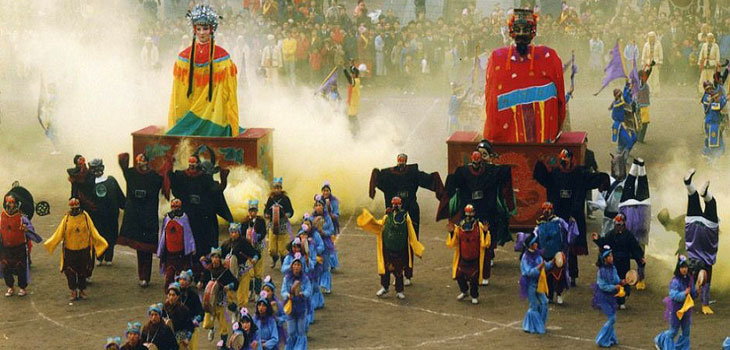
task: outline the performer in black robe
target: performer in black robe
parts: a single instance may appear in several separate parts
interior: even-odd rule
[[[411,219],[417,237],[419,237],[420,229],[420,208],[417,201],[417,192],[419,187],[435,192],[436,198],[439,199],[443,196],[444,190],[444,185],[438,172],[428,173],[419,170],[418,164],[407,164],[408,158],[406,154],[399,154],[397,157],[397,165],[393,167],[382,169],[373,169],[370,181],[369,196],[373,199],[378,188],[384,193],[384,201],[386,209],[390,208],[392,198],[399,197],[402,199],[402,206],[403,210],[407,211]],[[410,285],[410,280],[413,275],[413,267],[405,267],[405,285]]]
[[[227,178],[229,170],[214,168],[214,160],[201,163],[198,152],[192,156],[188,158],[188,169],[169,172],[171,189],[174,196],[182,200],[184,212],[188,215],[196,243],[196,258],[205,255],[213,247],[219,247],[219,227],[217,217],[219,215],[228,222],[233,222],[233,217],[223,195],[224,190],[227,184]],[[221,183],[213,180],[213,172],[220,170]],[[200,266],[195,263],[193,271],[200,272]]]
[[[547,193],[547,200],[554,204],[554,214],[567,221],[572,218],[578,223],[579,235],[575,242],[570,248],[568,254],[571,285],[574,286],[579,273],[577,256],[588,254],[586,235],[585,201],[587,191],[597,188],[601,191],[608,188],[610,181],[608,174],[600,172],[590,172],[587,167],[574,164],[572,152],[567,149],[562,149],[558,156],[558,165],[549,169],[543,161],[538,161],[534,167],[533,178],[545,188]]]
[[[506,165],[496,165],[490,161],[498,156],[493,150],[491,143],[487,140],[482,140],[477,146],[477,150],[471,154],[471,163],[459,167],[446,178],[446,196],[442,198],[438,219],[450,218],[451,222],[459,222],[460,218],[458,217],[466,205],[470,204],[476,209],[476,218],[483,224],[487,224],[494,241],[499,245],[503,245],[512,239],[509,230],[509,218],[516,210],[512,184],[511,168]],[[481,285],[487,285],[491,272],[492,261],[494,257],[495,244],[491,244],[484,259],[483,274]]]
[[[406,154],[399,154],[397,157],[397,165],[393,167],[382,169],[373,169],[371,176],[369,195],[373,199],[376,193],[376,189],[380,189],[384,193],[385,208],[389,208],[392,198],[397,196],[401,198],[403,203],[402,208],[407,211],[413,222],[417,237],[419,235],[420,217],[420,208],[418,204],[416,195],[419,187],[435,192],[437,199],[441,199],[444,189],[443,183],[438,172],[434,172],[429,174],[419,170],[418,164],[407,164],[408,158]]]
[[[89,212],[92,210],[94,205],[92,201],[94,194],[94,178],[87,166],[85,158],[81,155],[75,155],[73,159],[74,167],[66,170],[69,176],[68,180],[71,184],[71,190],[70,197],[77,198],[79,199],[82,210]]]
[[[162,319],[163,311],[163,304],[159,303],[151,305],[148,309],[148,314],[149,320],[142,328],[140,335],[143,344],[147,344],[151,343],[155,345],[158,350],[170,350],[179,349],[179,347],[175,335],[170,327],[165,324]]]
[[[118,158],[126,183],[126,191],[127,195],[124,207],[124,213],[119,237],[117,243],[121,245],[125,245],[137,251],[138,277],[140,281],[140,286],[145,287],[149,284],[152,268],[152,256],[156,252],[158,243],[159,220],[158,216],[159,194],[163,184],[163,178],[156,172],[149,168],[147,155],[140,153],[135,158],[136,163],[134,167],[129,167],[129,153],[121,153]]]
[[[630,262],[633,258],[639,266],[644,266],[646,262],[644,254],[644,251],[633,233],[626,228],[627,218],[623,213],[619,213],[614,218],[614,228],[603,237],[594,232],[592,236],[592,240],[599,248],[608,245],[612,248],[612,253],[614,257],[614,262],[619,278],[623,280],[630,269]],[[630,294],[630,285],[624,285],[625,297],[617,297],[617,303],[621,309],[625,309],[625,303],[626,299]]]
[[[196,287],[192,285],[194,277],[192,270],[183,271],[176,277],[176,281],[181,285],[181,300],[189,310],[193,325],[196,327],[203,321],[204,311],[199,295],[196,291]]]
[[[182,289],[179,283],[173,281],[167,288],[167,296],[162,309],[162,316],[168,325],[167,319],[172,324],[171,328],[173,332],[178,345],[187,348],[190,344],[195,328],[192,319],[193,315],[189,309],[182,301]]]
[[[102,159],[94,159],[89,164],[89,171],[93,176],[94,191],[91,196],[90,200],[93,204],[93,209],[89,210],[88,213],[101,236],[107,241],[108,247],[103,256],[99,257],[97,265],[111,265],[114,254],[114,247],[117,241],[119,230],[119,210],[124,208],[124,204],[126,200],[125,196],[115,178],[111,176],[104,176],[104,167]]]

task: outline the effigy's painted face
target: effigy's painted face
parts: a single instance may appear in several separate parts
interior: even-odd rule
[[[194,29],[197,40],[201,43],[205,43],[209,42],[212,34],[212,27],[209,25],[195,25]]]
[[[534,28],[533,24],[523,21],[516,21],[513,26],[514,36],[515,42],[519,44],[530,44],[532,40],[532,35],[531,33]]]

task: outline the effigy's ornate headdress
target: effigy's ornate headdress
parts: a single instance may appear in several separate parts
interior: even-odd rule
[[[514,38],[518,35],[529,35],[531,39],[535,37],[536,33],[538,16],[534,14],[533,10],[516,8],[513,11],[508,23],[510,37]]]
[[[192,10],[188,11],[186,17],[190,20],[192,25],[210,25],[214,32],[217,28],[219,19],[222,19],[210,5],[204,4],[197,4]]]
[[[214,34],[217,28],[219,19],[222,19],[210,5],[204,4],[198,4],[185,15],[190,20],[193,27],[196,25],[209,25],[213,34]],[[215,45],[215,36],[211,34],[211,41],[208,64],[209,66],[209,82],[208,101],[212,101],[213,87],[213,57]],[[195,67],[195,46],[196,38],[194,34],[191,55],[189,62],[188,84],[187,97],[191,97],[193,90],[193,74]]]

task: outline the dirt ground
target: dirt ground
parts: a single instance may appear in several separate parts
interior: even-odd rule
[[[485,348],[490,349],[516,349],[553,348],[591,349],[596,347],[593,340],[605,319],[601,313],[590,308],[590,283],[595,281],[595,250],[592,246],[591,255],[580,260],[581,275],[577,287],[568,291],[564,306],[550,305],[547,334],[538,336],[522,333],[521,324],[528,303],[517,298],[518,260],[511,243],[498,249],[496,264],[489,286],[480,288],[480,303],[457,302],[458,287],[450,277],[451,251],[444,245],[444,223],[433,223],[436,202],[429,193],[421,192],[422,221],[421,236],[426,248],[423,260],[416,261],[414,284],[405,289],[406,300],[397,300],[392,292],[387,298],[376,298],[379,281],[376,271],[375,238],[357,228],[351,213],[343,218],[343,231],[339,244],[341,268],[333,274],[333,293],[326,297],[326,307],[316,313],[317,322],[309,330],[310,349],[392,349],[396,348],[451,349]],[[58,271],[59,251],[50,256],[40,246],[33,249],[32,281],[29,296],[0,299],[0,349],[102,349],[106,337],[121,335],[128,321],[144,321],[147,305],[161,300],[162,278],[154,272],[152,285],[146,289],[137,287],[135,253],[125,247],[117,247],[114,266],[96,268],[88,299],[69,304],[64,276]],[[634,155],[644,157],[649,165],[651,182],[652,164],[662,164],[672,146],[690,145],[692,153],[698,151],[701,143],[699,107],[695,95],[664,88],[665,95],[655,99],[647,144],[638,146]],[[631,294],[627,310],[618,312],[616,328],[621,349],[653,349],[652,337],[668,326],[664,319],[662,298],[666,295],[670,272],[651,264],[657,261],[650,255],[648,268],[649,289]],[[32,190],[36,198],[50,200],[53,215],[33,220],[41,236],[48,238],[60,220],[68,187],[63,174],[72,155],[53,157],[33,153],[21,147],[6,144],[6,149],[39,158],[44,167],[35,169],[13,169],[13,179],[0,179],[4,187],[17,177]],[[416,125],[403,133],[404,144],[419,131],[444,129],[447,98],[386,96],[368,97],[365,91],[363,116],[367,117],[368,105],[385,104],[404,116],[398,123]],[[591,148],[596,150],[602,168],[607,169],[609,142],[608,92],[599,98],[589,97],[588,88],[571,101],[573,129],[589,131]],[[693,315],[692,340],[694,349],[716,349],[730,332],[728,293],[713,290],[715,316]],[[445,175],[446,131],[434,136],[432,145],[409,152],[427,171],[439,170]],[[60,174],[56,183],[37,183],[31,174],[37,171],[50,171]],[[14,128],[3,123],[2,137],[8,137]],[[678,185],[665,191],[682,190],[681,173],[676,173]],[[666,234],[654,220],[652,234]],[[200,349],[214,349],[202,335]],[[599,220],[589,221],[589,231],[598,230]],[[363,188],[363,200],[354,207],[371,204]],[[273,279],[281,285],[281,273],[272,272]],[[684,192],[677,192],[677,201],[685,201]],[[661,203],[654,203],[654,213],[661,209]],[[689,130],[684,120],[693,120]],[[720,258],[725,260],[727,252],[720,252]],[[415,107],[419,113],[406,113]],[[653,187],[653,192],[665,190]],[[112,174],[120,177],[114,168]]]

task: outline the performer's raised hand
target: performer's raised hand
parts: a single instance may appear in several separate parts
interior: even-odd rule
[[[592,240],[598,240],[598,234],[597,232],[593,232],[591,235]]]

